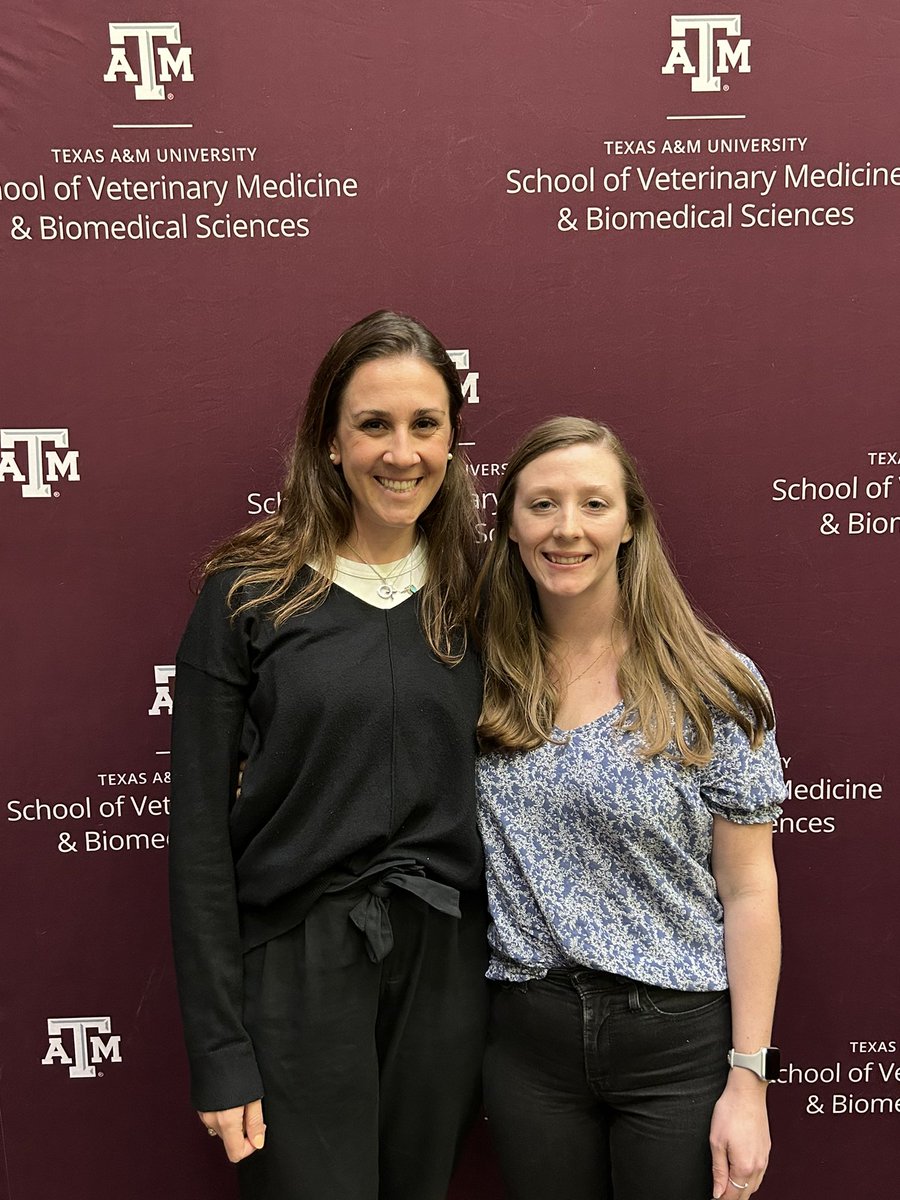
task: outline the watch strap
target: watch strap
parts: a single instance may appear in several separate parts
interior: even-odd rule
[[[727,1057],[730,1068],[739,1067],[747,1069],[755,1073],[762,1081],[771,1082],[777,1080],[780,1070],[780,1050],[776,1047],[762,1047],[758,1051],[748,1054],[731,1049]]]

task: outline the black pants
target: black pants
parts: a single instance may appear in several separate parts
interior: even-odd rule
[[[483,896],[461,896],[461,920],[434,910],[416,897],[394,890],[388,900],[394,947],[381,963],[370,961],[362,934],[348,916],[360,897],[358,891],[323,895],[301,925],[251,951],[245,959],[245,1023],[255,1047],[265,1087],[266,1146],[237,1166],[242,1200],[444,1200],[460,1140],[478,1107],[487,1013],[485,910]]]
[[[616,975],[586,971],[554,972],[546,979],[522,985],[493,985],[492,1017],[485,1066],[485,1103],[511,1200],[545,1200],[552,1195],[574,1200],[642,1200],[657,1196],[670,1200],[708,1200],[712,1193],[712,1167],[708,1139],[712,1110],[725,1085],[731,1032],[728,992],[690,993],[643,985]]]

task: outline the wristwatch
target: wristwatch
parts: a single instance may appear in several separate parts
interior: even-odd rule
[[[761,1048],[753,1054],[740,1053],[731,1048],[727,1056],[729,1066],[749,1069],[765,1082],[772,1082],[778,1079],[781,1064],[779,1048],[772,1046]]]

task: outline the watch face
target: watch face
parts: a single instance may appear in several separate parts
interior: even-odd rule
[[[764,1055],[764,1078],[768,1081],[773,1081],[777,1080],[780,1073],[781,1063],[781,1058],[780,1049],[776,1047],[768,1047]]]

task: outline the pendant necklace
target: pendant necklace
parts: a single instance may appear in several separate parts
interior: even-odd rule
[[[369,568],[381,582],[375,592],[382,600],[391,601],[399,594],[415,595],[417,588],[411,583],[403,588],[392,587],[392,582],[403,574],[418,545],[418,539],[409,553],[402,559],[396,569],[388,575],[383,574],[377,567],[364,558],[356,545],[350,542],[347,543],[365,566]]]

